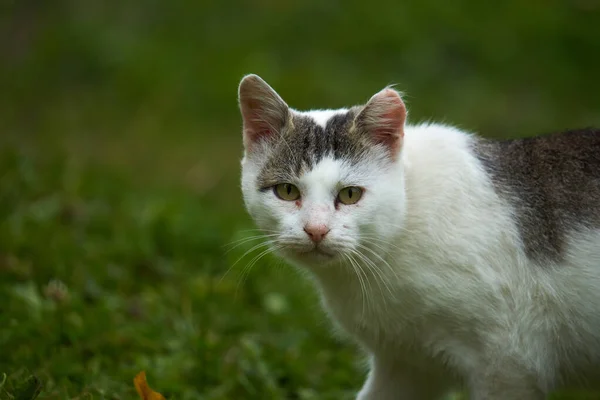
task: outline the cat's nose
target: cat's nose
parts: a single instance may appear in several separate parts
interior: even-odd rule
[[[304,228],[304,230],[314,243],[318,243],[322,241],[326,235],[330,230],[326,225],[322,224],[307,224]]]

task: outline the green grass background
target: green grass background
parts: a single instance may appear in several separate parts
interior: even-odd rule
[[[255,251],[226,272],[255,242],[248,242],[227,253],[229,243],[251,235],[252,223],[245,214],[239,189],[240,123],[236,102],[236,86],[244,73],[260,73],[294,108],[337,107],[361,103],[388,83],[405,92],[412,122],[430,119],[454,123],[487,136],[513,137],[600,124],[600,3],[594,0],[505,1],[501,2],[415,0],[399,2],[286,1],[92,0],[0,0],[0,399],[32,399],[18,387],[33,373],[44,384],[39,399],[135,399],[132,377],[146,369],[150,385],[172,399],[350,399],[365,378],[362,358],[352,345],[334,337],[309,283],[277,259],[265,258],[243,274]],[[564,398],[599,398],[584,394]]]

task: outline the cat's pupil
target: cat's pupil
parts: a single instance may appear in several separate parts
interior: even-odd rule
[[[351,188],[348,192],[348,197],[351,199],[353,195],[353,191]]]
[[[286,185],[287,194],[289,195],[290,194],[292,189],[291,190],[291,185],[287,184],[289,185]]]

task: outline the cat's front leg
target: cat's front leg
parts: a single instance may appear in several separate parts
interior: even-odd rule
[[[371,363],[371,369],[367,379],[363,387],[358,394],[356,400],[431,400],[440,399],[442,395],[446,392],[446,387],[442,385],[438,379],[434,379],[426,374],[418,373],[412,368],[395,362],[386,362],[381,358],[373,357]]]

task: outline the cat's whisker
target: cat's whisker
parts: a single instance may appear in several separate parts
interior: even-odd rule
[[[384,272],[380,266],[364,254],[360,253],[364,258],[365,262],[371,266],[374,273],[377,274],[377,277],[373,277],[378,281],[378,285],[380,281],[387,292],[390,296],[393,302],[396,297],[392,286],[389,281],[388,276]],[[383,290],[380,284],[380,289],[383,295],[382,297],[385,305],[388,298],[383,292]],[[391,272],[395,275],[395,271]],[[389,269],[391,270],[391,266]]]
[[[254,265],[254,262],[259,259],[265,254],[272,251],[278,246],[274,245],[273,245],[263,250],[258,254],[256,255],[242,268],[241,274],[243,275],[245,270],[250,266]]]
[[[364,245],[358,244],[357,246],[368,251],[372,254],[379,260],[383,263],[383,264],[393,275],[396,279],[398,276],[396,270],[382,257],[373,250]]]
[[[386,278],[387,278],[383,272],[373,261],[369,259],[365,255],[365,258],[370,265],[372,265],[374,273],[378,275],[374,278],[378,284],[380,291],[383,294],[382,299],[385,307],[387,308],[388,302],[388,296],[384,292],[384,288],[390,296],[393,302],[395,297],[393,290],[390,284]]]
[[[366,264],[365,266],[372,274],[372,276],[378,286],[380,291],[382,294],[382,298],[385,306],[387,307],[387,303],[385,294],[383,292],[383,287],[380,285],[384,284],[383,285],[389,294],[393,296],[393,293],[386,280],[382,272],[378,266],[364,254],[357,250],[352,250],[359,258],[362,261]]]
[[[390,242],[392,241],[382,239],[380,234],[373,233],[369,233],[365,234],[366,233],[361,233],[357,236],[360,238],[367,238],[375,240],[385,244],[399,249],[398,245],[396,243]],[[397,228],[400,229],[402,228]]]
[[[258,235],[239,239],[225,245],[224,247],[231,247],[224,253],[226,254],[233,250],[234,249],[246,243],[257,240],[262,239],[267,239],[278,236],[278,234],[270,234],[266,235]]]
[[[268,246],[275,242],[269,241],[265,242],[263,242],[256,245],[249,249],[232,264],[223,275],[220,279],[218,283],[220,284],[229,272],[245,257],[249,254],[258,249],[262,247]]]
[[[397,273],[389,263],[382,257],[370,248],[361,244],[357,244],[356,246],[367,250],[382,262],[384,267],[386,267],[392,274],[396,278],[398,277]],[[390,256],[393,254],[389,250],[378,244],[371,241],[372,239],[368,240],[363,240],[364,243],[369,244],[377,248],[383,252],[388,256]],[[387,278],[383,281],[387,283]]]
[[[368,297],[367,294],[367,290],[360,272],[360,268],[358,264],[351,254],[343,254],[347,258],[352,268],[358,279],[360,287],[360,293],[362,305],[362,314],[364,317],[365,311],[365,303]]]
[[[356,265],[357,269],[361,274],[363,276],[362,281],[365,283],[362,285],[363,289],[362,291],[364,302],[366,305],[366,311],[368,312],[370,309],[370,303],[371,297],[370,293],[372,288],[370,281],[360,262],[360,255],[357,261],[353,256],[352,259]],[[363,303],[363,317],[365,313],[365,308]],[[367,281],[369,286],[367,288]]]
[[[270,242],[264,242],[260,243],[247,250],[244,254],[233,263],[231,267],[233,267],[239,263],[243,258],[253,251],[261,247],[267,246],[272,243]]]
[[[371,238],[361,237],[361,241],[365,243],[366,244],[373,246],[377,248],[389,256],[392,255],[392,254],[389,249],[387,249],[382,245],[384,244],[388,244],[384,242],[381,244],[377,243],[374,238]]]
[[[394,247],[399,249],[399,246],[394,243],[391,242],[383,239],[381,239],[381,237],[375,234],[371,235],[363,234],[359,234],[358,237],[361,238],[371,239],[379,242],[386,245]]]
[[[272,234],[268,235],[260,234],[262,235],[249,236],[238,239],[235,240],[224,245],[223,246],[223,247],[227,247],[232,246],[249,241],[257,239],[270,237],[275,236],[276,236],[276,234]]]
[[[363,278],[365,282],[365,294],[367,307],[367,311],[370,312],[372,304],[373,297],[370,295],[373,291],[372,279],[370,279],[370,275],[372,278],[372,274],[369,274],[370,268],[369,266],[362,263],[363,257],[359,252],[356,252],[356,257],[357,255],[358,260],[355,259],[358,269],[362,272]]]
[[[240,279],[236,287],[236,296],[239,289],[240,285],[244,283],[253,266],[262,258],[268,254],[272,253],[278,250],[283,246],[280,245],[274,245],[268,248],[260,253],[251,260],[242,270],[240,274]]]

